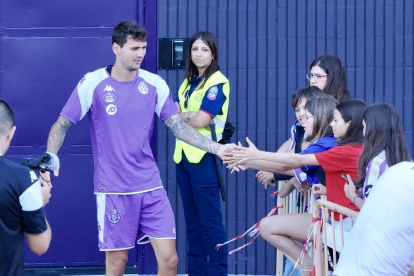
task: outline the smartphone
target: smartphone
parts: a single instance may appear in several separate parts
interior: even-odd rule
[[[346,174],[342,174],[342,177],[346,180],[348,181]],[[356,185],[356,188],[359,189],[363,186],[361,185]],[[355,184],[356,181],[352,179],[351,179]]]

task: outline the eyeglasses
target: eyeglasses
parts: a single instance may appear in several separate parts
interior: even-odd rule
[[[317,82],[320,81],[321,78],[323,77],[327,77],[327,75],[316,74],[308,73],[307,72],[306,76],[309,81],[313,80],[312,79],[312,78],[316,78],[315,79]]]
[[[314,116],[310,115],[306,115],[306,114],[302,116],[302,120],[305,121],[306,121],[310,118],[314,118]]]
[[[185,92],[184,96],[185,98],[184,104],[184,108],[188,109],[186,108],[188,108],[189,97],[189,93],[190,89],[189,89]]]

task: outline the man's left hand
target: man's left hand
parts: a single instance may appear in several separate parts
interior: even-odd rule
[[[235,149],[236,145],[237,144],[232,143],[230,144],[221,145],[219,149],[216,154],[223,160],[226,156],[225,157],[225,153],[230,153]]]

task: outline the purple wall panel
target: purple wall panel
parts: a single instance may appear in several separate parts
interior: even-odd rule
[[[24,28],[28,27],[35,28],[51,28],[58,27],[62,28],[73,27],[86,27],[115,26],[121,20],[137,20],[137,5],[136,1],[126,0],[111,1],[93,0],[84,1],[82,0],[65,0],[61,1],[47,0],[32,1],[18,0],[2,0],[3,15],[3,26],[9,28]]]
[[[89,72],[113,63],[113,56],[110,46],[111,38],[53,38],[13,37],[11,38],[3,38],[2,48],[3,64],[4,71],[2,75],[2,96],[8,100],[15,110],[17,127],[22,126],[22,133],[14,138],[13,145],[27,145],[36,146],[45,145],[48,133],[52,124],[56,121],[62,108],[80,79]],[[64,146],[74,145],[90,145],[89,126],[83,122],[88,119],[79,122],[80,127],[76,126],[69,131]],[[74,131],[81,135],[72,135]],[[26,133],[32,133],[35,135],[23,135]],[[48,50],[45,52],[45,44]]]
[[[19,164],[23,156],[37,156],[45,151],[48,133],[74,88],[84,74],[114,63],[115,58],[111,48],[111,37],[112,29],[120,20],[136,20],[145,26],[149,32],[149,47],[142,68],[156,73],[156,1],[147,0],[91,1],[68,0],[58,1],[42,0],[34,2],[18,0],[2,0],[0,8],[2,19],[0,31],[1,41],[1,86],[0,97],[6,99],[14,109],[16,117],[17,132],[7,156]],[[103,265],[106,255],[98,249],[95,197],[93,193],[93,162],[88,119],[84,119],[71,128],[59,153],[62,166],[59,177],[53,182],[52,198],[45,210],[53,232],[53,238],[49,251],[41,257],[36,256],[25,248],[25,264],[31,266]],[[141,246],[129,251],[129,264],[140,264],[140,273],[153,273],[157,270],[155,258],[151,246]],[[151,141],[154,150],[156,146],[156,132]]]

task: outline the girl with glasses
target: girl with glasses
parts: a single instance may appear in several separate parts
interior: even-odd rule
[[[351,99],[351,96],[348,90],[347,83],[346,73],[339,58],[335,56],[329,55],[325,55],[315,59],[312,63],[310,67],[310,73],[306,74],[310,86],[316,86],[323,90],[325,94],[331,95],[340,102]]]
[[[331,55],[325,55],[317,58],[311,63],[310,72],[306,74],[309,81],[309,85],[317,87],[322,90],[325,94],[332,95],[339,102],[352,99],[348,91],[346,73],[339,58]],[[291,178],[278,175],[275,176],[269,172],[259,171],[256,175],[259,181],[266,186],[270,185],[274,186],[276,181],[281,180],[287,180]],[[292,151],[294,142],[292,139],[288,139],[277,151],[279,153],[285,153]],[[298,124],[300,127],[300,120],[297,120],[292,127],[292,131]],[[296,105],[295,108],[295,114],[296,112]]]
[[[338,102],[330,95],[323,94],[307,99],[305,113],[301,120],[306,136],[305,140],[309,145],[308,147],[299,153],[300,155],[313,154],[326,151],[338,145],[332,131],[330,124],[333,119],[333,113]],[[295,182],[306,183],[309,187],[321,183],[326,186],[325,173],[321,167],[322,166],[303,166],[290,171],[283,165],[280,164],[271,169],[276,170],[285,171],[285,173],[295,177],[283,185],[279,192],[279,196],[282,198],[288,196],[296,187]]]
[[[187,229],[188,251],[188,275],[205,275],[218,276],[227,275],[227,263],[228,249],[226,245],[216,251],[215,246],[226,241],[226,235],[222,219],[219,182],[215,156],[192,146],[182,141],[177,140],[173,159],[176,163],[176,175],[182,198]],[[187,124],[195,128],[207,138],[212,139],[212,133],[208,126],[210,121],[214,122],[218,140],[221,140],[228,113],[230,88],[228,79],[219,71],[218,58],[218,44],[215,36],[209,31],[199,31],[193,35],[190,42],[187,56],[185,77],[178,93],[177,105],[181,111],[180,115]]]
[[[362,120],[366,105],[360,100],[350,100],[339,103],[333,112],[333,119],[331,125],[334,136],[339,145],[326,151],[310,154],[298,154],[272,153],[260,151],[247,139],[250,148],[238,147],[239,151],[233,152],[226,162],[233,166],[240,163],[245,168],[263,169],[273,171],[297,169],[303,166],[316,166],[321,165],[326,174],[326,187],[320,184],[316,184],[312,186],[313,193],[318,194],[327,193],[327,200],[357,211],[360,211],[346,196],[344,190],[344,180],[342,174],[350,175],[354,179],[358,178],[357,161],[363,150],[364,141]],[[267,217],[261,220],[259,228],[262,237],[294,259],[298,259],[303,249],[296,244],[294,240],[306,240],[309,228],[312,224],[312,214],[290,214]],[[312,259],[305,254],[302,265],[303,270],[302,275],[307,275],[313,266]],[[335,227],[339,226],[339,214],[334,214]],[[344,221],[344,228],[349,228],[350,220],[348,216]],[[313,236],[309,239],[313,242]]]
[[[307,100],[313,97],[324,95],[323,91],[316,86],[310,86],[308,87],[298,89],[293,95],[291,104],[294,110],[297,119],[291,129],[291,137],[287,142],[292,153],[299,153],[308,147],[311,137],[306,135],[302,124],[305,116]],[[279,197],[282,198],[288,196],[296,187],[302,193],[307,195],[307,191],[311,188],[306,180],[306,174],[300,169],[299,169],[294,172],[303,179],[300,184],[297,178],[290,175],[281,174],[264,171],[259,171],[256,175],[259,182],[264,184],[266,189],[269,186],[275,186],[277,181],[288,180],[279,191]],[[286,259],[285,266],[285,272],[288,276],[292,270],[293,266],[288,259]],[[277,152],[286,152],[282,146]],[[295,271],[294,276],[300,275],[298,271]]]
[[[301,125],[303,117],[305,114],[306,109],[305,108],[307,101],[311,97],[323,95],[323,91],[317,87],[310,86],[312,87],[307,87],[298,89],[293,95],[291,104],[295,112],[296,120],[294,124],[291,129],[291,137],[286,143],[290,151],[294,153],[298,153],[307,147],[309,143],[306,141],[306,137],[303,126]],[[279,174],[275,174],[265,171],[261,171],[256,174],[256,176],[261,184],[262,183],[267,189],[267,186],[275,186],[276,181],[288,180],[292,178],[292,176],[283,175]],[[284,145],[276,152],[288,152],[284,150]]]

